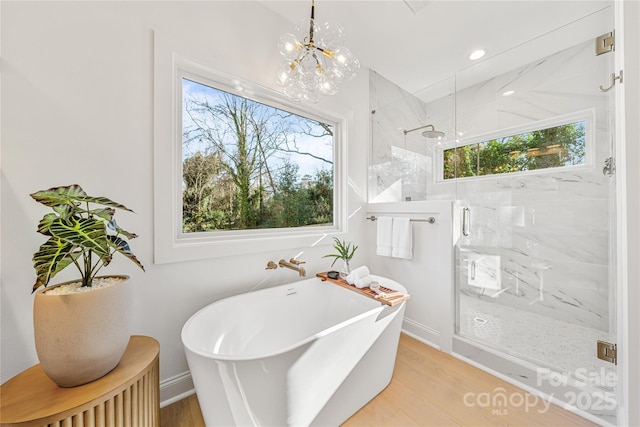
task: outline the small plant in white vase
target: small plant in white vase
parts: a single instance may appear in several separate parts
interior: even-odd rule
[[[36,349],[42,368],[49,377],[60,386],[70,387],[90,382],[106,374],[117,365],[125,350],[130,338],[130,303],[129,286],[124,286],[130,277],[121,275],[97,277],[97,273],[111,262],[114,254],[119,253],[144,270],[143,266],[132,252],[127,240],[138,236],[119,227],[113,217],[117,209],[133,212],[128,208],[107,198],[90,196],[78,185],[51,188],[31,194],[32,199],[53,209],[40,220],[37,231],[49,238],[32,257],[37,277],[32,292],[44,287],[35,294],[34,305],[34,330]],[[80,272],[80,279],[46,288],[50,281],[56,274],[73,264]]]
[[[334,253],[323,256],[323,258],[331,257],[335,258],[331,265],[333,267],[336,261],[340,259],[343,263],[341,274],[344,276],[346,276],[351,273],[350,262],[359,246],[353,244],[350,242],[346,243],[343,239],[342,241],[335,237],[334,238],[334,243],[333,247],[337,253]]]

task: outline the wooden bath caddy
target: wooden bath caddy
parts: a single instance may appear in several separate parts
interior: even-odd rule
[[[330,282],[358,293],[390,306],[394,306],[410,299],[409,295],[380,285],[380,290],[387,294],[384,298],[380,296],[374,291],[368,287],[360,288],[349,284],[345,279],[340,276],[336,279],[332,279],[327,276],[328,271],[316,274],[321,280]]]

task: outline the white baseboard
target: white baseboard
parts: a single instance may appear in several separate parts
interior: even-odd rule
[[[402,327],[402,331],[408,335],[428,345],[437,349],[440,349],[440,333],[433,329],[412,320],[405,317],[403,321]]]
[[[160,382],[160,407],[162,408],[185,398],[196,393],[195,392],[194,385],[189,371],[164,380]]]

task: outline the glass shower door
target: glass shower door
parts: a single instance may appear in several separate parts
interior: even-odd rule
[[[457,335],[533,368],[540,381],[571,381],[591,392],[567,397],[569,402],[578,408],[609,420],[615,416],[616,369],[614,364],[597,357],[598,341],[602,342],[601,353],[612,355],[605,347],[616,343],[615,282],[615,173],[613,167],[613,91],[600,91],[599,86],[607,83],[613,68],[613,53],[596,55],[594,49],[596,33],[593,38],[505,72],[503,68],[495,77],[477,82],[470,80],[474,70],[466,70],[457,77],[456,108],[456,130],[459,140],[442,147],[441,181],[455,183],[460,217],[460,232],[456,244],[456,263]],[[603,19],[613,25],[611,14],[603,13]]]

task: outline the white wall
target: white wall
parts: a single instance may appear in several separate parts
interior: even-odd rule
[[[454,314],[455,310],[453,268],[454,255],[453,248],[453,205],[451,201],[437,200],[439,201],[427,201],[388,203],[370,203],[367,207],[367,216],[411,218],[412,250],[411,259],[382,256],[376,254],[377,228],[379,222],[367,221],[367,233],[364,237],[367,266],[377,274],[392,278],[405,286],[410,296],[405,312],[403,330],[424,342],[443,351],[451,353],[452,347],[452,337],[454,333]],[[430,218],[435,219],[433,223],[426,222]]]
[[[256,2],[22,2],[2,1],[2,14],[2,110],[1,263],[3,267],[1,274],[1,378],[2,382],[37,362],[33,340],[31,287],[36,277],[30,259],[44,239],[35,230],[45,209],[30,198],[29,193],[54,186],[78,183],[91,195],[106,196],[133,209],[137,214],[117,213],[119,224],[141,236],[132,242],[133,250],[147,269],[144,273],[126,260],[115,260],[105,273],[129,273],[134,283],[134,333],[155,337],[161,344],[161,382],[179,376],[188,370],[180,339],[181,326],[194,311],[218,299],[249,290],[298,280],[297,274],[287,269],[264,270],[268,261],[292,257],[303,249],[158,265],[153,265],[153,29],[178,37],[199,38],[225,67],[221,71],[275,89],[274,77],[280,61],[277,45],[279,35],[294,27]],[[349,124],[349,213],[363,205],[366,198],[366,155],[368,135],[368,80],[365,63],[359,77],[335,97],[321,100],[327,106],[335,105],[354,112],[354,121]],[[329,251],[327,245],[305,250],[303,257],[309,275],[328,269],[331,260],[320,258]],[[355,240],[364,222],[364,210],[349,219],[350,237]],[[54,282],[75,278],[71,268],[58,276]]]
[[[635,426],[640,426],[640,395],[640,332],[640,263],[640,188],[640,131],[640,84],[638,80],[640,73],[640,29],[638,25],[640,21],[640,1],[628,0],[623,3],[624,11],[624,59],[626,127],[625,131],[626,135],[627,211],[628,226],[627,233],[627,260],[628,298],[626,302],[628,313],[628,339],[626,355],[628,355],[628,375],[629,401],[626,407],[629,412],[628,425]]]

